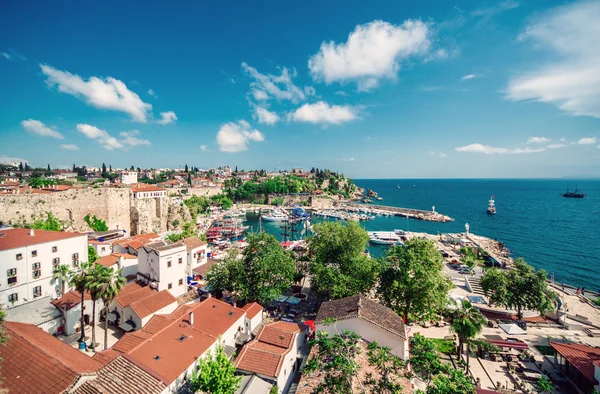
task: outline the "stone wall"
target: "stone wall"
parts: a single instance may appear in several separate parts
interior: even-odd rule
[[[208,197],[221,194],[222,193],[222,189],[219,185],[214,187],[195,187],[187,189],[188,191],[188,195],[193,195],[201,197],[201,196]]]

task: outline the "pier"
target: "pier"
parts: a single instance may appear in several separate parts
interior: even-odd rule
[[[434,210],[430,211],[406,208],[379,205],[352,203],[348,203],[337,208],[346,209],[352,212],[371,212],[375,214],[380,214],[390,216],[396,216],[414,219],[417,220],[423,220],[437,222],[451,222],[455,220],[448,216],[439,213]]]

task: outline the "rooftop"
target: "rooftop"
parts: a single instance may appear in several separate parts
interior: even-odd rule
[[[113,246],[116,245],[126,248],[131,247],[136,250],[145,245],[156,240],[160,239],[159,235],[155,233],[148,233],[136,235],[128,239],[118,241],[113,243]]]
[[[258,313],[262,312],[263,308],[261,305],[255,302],[254,302],[247,304],[242,308],[246,313],[247,317],[251,319],[255,317]]]
[[[54,242],[77,237],[85,237],[87,243],[87,234],[67,232],[59,232],[40,230],[32,230],[21,228],[13,228],[11,229],[4,229],[0,231],[0,251],[24,247],[51,242]],[[33,231],[33,235],[30,235],[30,231]]]
[[[21,323],[26,323],[35,325],[39,325],[55,319],[61,317],[62,313],[51,303],[50,297],[42,297],[28,303],[23,304],[6,310],[6,320]]]
[[[600,348],[596,348],[584,345],[581,345],[573,343],[565,343],[549,342],[549,345],[553,348],[560,354],[590,382],[594,385],[598,383],[594,376],[594,363],[600,362]]]
[[[407,339],[406,329],[401,317],[392,310],[378,303],[363,296],[359,295],[326,302],[321,305],[315,320],[316,324],[322,323],[329,318],[334,318],[339,321],[347,319],[358,318],[366,321],[404,340]]]
[[[112,254],[105,256],[101,258],[96,261],[97,264],[100,264],[106,267],[111,267],[116,264],[117,264],[120,258],[122,257],[125,259],[133,259],[137,260],[139,258],[138,257],[130,254],[124,253],[112,253]]]
[[[207,245],[207,242],[201,240],[197,237],[192,236],[184,239],[182,241],[187,247],[192,248],[196,248]]]
[[[119,305],[122,308],[129,306],[136,302],[144,299],[158,293],[157,291],[152,289],[148,286],[141,287],[134,291],[133,288],[140,286],[136,282],[136,286],[132,286],[132,291],[128,291],[124,294],[122,293],[114,299]]]
[[[147,248],[151,248],[159,251],[164,251],[181,247],[185,246],[183,242],[181,241],[173,243],[167,241],[161,240],[145,245]]]
[[[168,306],[174,303],[177,303],[177,299],[167,290],[163,290],[147,297],[134,302],[130,306],[136,313],[141,319],[155,313]]]
[[[6,345],[0,347],[0,356],[5,360],[2,364],[2,373],[3,381],[1,387],[6,388],[11,392],[28,394],[49,393],[62,393],[78,379],[80,374],[92,374],[101,368],[102,364],[35,326],[28,324],[12,322],[6,322],[3,327],[10,338]]]
[[[51,301],[51,304],[58,308],[62,310],[69,310],[74,307],[80,304],[81,300],[81,293],[75,290],[71,290],[63,295],[62,297]],[[90,294],[86,291],[84,294],[84,300],[91,300]]]

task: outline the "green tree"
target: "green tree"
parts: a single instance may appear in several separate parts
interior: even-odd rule
[[[420,376],[425,383],[429,385],[434,377],[444,371],[445,367],[442,363],[437,350],[437,346],[433,339],[427,338],[420,334],[418,332],[410,338],[410,354],[409,361],[413,371]]]
[[[48,212],[47,213],[46,219],[36,219],[31,226],[32,229],[44,230],[49,231],[63,231],[63,223],[56,218],[52,213]]]
[[[95,333],[96,321],[96,303],[100,297],[101,293],[101,289],[100,285],[105,281],[110,269],[103,266],[99,264],[96,264],[89,270],[86,282],[86,290],[89,291],[92,302],[92,326],[91,343],[90,347],[95,349],[98,345],[96,341]]]
[[[538,393],[545,394],[549,394],[554,393],[554,386],[547,376],[543,375],[541,376],[540,376],[535,384],[534,388]]]
[[[294,259],[292,253],[284,250],[274,236],[267,233],[262,232],[248,235],[247,239],[248,245],[244,251],[242,259],[238,260],[234,254],[230,254],[226,259],[212,267],[207,276],[208,283],[213,289],[222,291],[227,290],[237,295],[241,300],[258,302],[265,305],[279,297],[283,291],[288,289],[293,283],[295,268]]]
[[[434,377],[431,385],[427,389],[426,394],[475,394],[476,390],[473,384],[466,374],[462,370],[452,369],[448,369],[446,374],[440,374]]]
[[[502,269],[494,268],[488,270],[481,280],[481,286],[488,297],[491,304],[499,305],[511,309],[516,309],[518,318],[523,319],[523,309],[535,310],[542,314],[553,307],[555,296],[548,288],[546,279],[547,275],[545,270],[541,270],[537,271],[523,260],[521,257],[514,261],[513,267],[507,271]]]
[[[95,215],[94,214],[91,218],[90,214],[87,214],[84,218],[84,220],[93,231],[97,232],[108,231],[108,227],[105,221],[104,221],[100,219]]]
[[[477,308],[473,307],[471,303],[467,301],[463,301],[456,309],[452,311],[450,316],[451,320],[451,330],[456,333],[459,341],[458,352],[459,357],[461,357],[463,353],[464,344],[467,343],[467,374],[469,370],[470,350],[468,343],[478,335],[482,330],[486,322],[486,320]]]
[[[452,286],[450,280],[446,278],[442,271],[442,257],[432,241],[422,238],[414,238],[407,241],[405,246],[392,246],[385,258],[379,279],[378,294],[385,305],[391,308],[407,321],[409,314],[415,319],[428,318],[445,308],[447,301],[447,294]]]
[[[367,356],[369,364],[374,368],[378,374],[368,373],[364,383],[365,387],[372,393],[386,393],[393,394],[400,393],[404,390],[405,384],[399,378],[403,376],[406,368],[406,363],[391,352],[390,348],[379,346],[377,342],[371,342],[367,348]]]
[[[59,280],[61,285],[61,296],[64,295],[65,291],[65,286],[66,284],[70,279],[72,273],[68,264],[62,264],[58,266],[54,269],[54,270],[52,278],[54,280]]]
[[[312,260],[309,266],[309,271],[311,275],[311,291],[321,300],[328,300],[341,298],[369,292],[374,286],[379,267],[378,261],[367,257],[363,253],[367,246],[369,240],[367,232],[356,222],[351,222],[345,225],[338,222],[323,222],[314,226],[316,235],[308,239],[308,244]]]
[[[176,233],[172,233],[166,236],[166,240],[167,239],[172,242],[177,242],[185,238],[193,237],[198,235],[198,231],[195,224],[192,222],[185,222],[182,227],[182,232]]]
[[[89,277],[89,273],[92,267],[91,263],[85,262],[80,262],[79,264],[73,272],[70,278],[71,285],[80,293],[81,297],[80,305],[81,309],[80,324],[81,335],[79,341],[80,342],[86,341],[85,340],[84,309],[84,297],[88,284]]]
[[[106,178],[108,175],[107,169],[105,163],[102,163],[102,171],[101,176],[104,178]]]
[[[115,271],[110,267],[104,277],[102,282],[98,282],[96,285],[99,289],[99,295],[103,302],[105,319],[104,324],[104,350],[108,350],[108,317],[110,305],[119,293],[126,283],[126,279],[121,276],[122,270],[120,269]]]
[[[92,263],[96,262],[99,258],[99,257],[96,250],[93,246],[89,245],[88,248],[88,260],[91,264]]]
[[[207,356],[200,359],[197,370],[192,371],[190,383],[190,387],[193,392],[198,392],[216,394],[234,394],[240,385],[241,377],[235,375],[236,369],[234,365],[225,354],[223,346],[219,344],[216,349],[214,357],[210,351]]]
[[[192,182],[191,173],[188,173],[187,181],[188,185],[192,185]]]

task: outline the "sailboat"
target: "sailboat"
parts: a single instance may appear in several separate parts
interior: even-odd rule
[[[401,188],[400,185],[397,185],[397,189],[400,189]]]
[[[490,198],[489,203],[487,210],[487,213],[492,215],[496,214],[496,210],[494,196],[491,196],[491,200]]]

